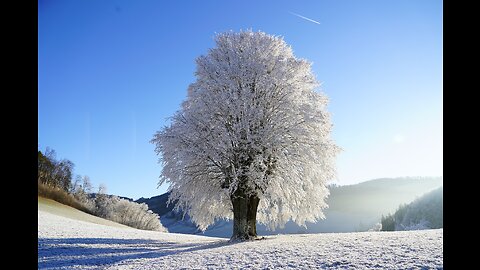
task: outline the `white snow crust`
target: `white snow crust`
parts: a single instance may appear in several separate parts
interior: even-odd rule
[[[443,269],[443,229],[414,231],[311,234],[277,235],[267,236],[265,240],[238,243],[229,243],[228,239],[140,230],[131,228],[123,228],[91,223],[73,219],[38,210],[38,269],[45,269],[296,269]]]

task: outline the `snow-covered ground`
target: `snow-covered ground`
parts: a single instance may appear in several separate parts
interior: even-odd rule
[[[281,235],[269,236],[264,240],[240,243],[229,243],[228,239],[182,234],[165,233],[110,226],[74,219],[38,209],[38,269],[243,269],[247,268],[258,269],[288,269],[292,268],[305,269],[319,268],[336,269],[443,269],[443,230],[406,231],[402,232],[375,232]]]

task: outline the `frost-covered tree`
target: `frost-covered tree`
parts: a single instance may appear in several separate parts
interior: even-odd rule
[[[95,195],[95,215],[96,215],[103,218],[108,218],[112,211],[113,207],[117,202],[117,201],[110,198],[106,193],[106,187],[104,184],[100,184],[98,188],[98,192]]]
[[[129,226],[140,229],[147,230],[152,230],[164,232],[168,232],[168,230],[162,225],[158,214],[152,212],[145,203],[140,204],[135,202],[133,202],[114,196],[110,198],[111,203],[108,205],[111,205],[107,218],[113,221]]]
[[[261,32],[243,31],[238,33],[230,32],[218,34],[215,39],[216,47],[209,50],[207,54],[196,59],[196,81],[189,86],[187,99],[182,103],[181,108],[171,119],[171,124],[155,134],[152,142],[163,166],[159,184],[170,182],[169,202],[177,201],[175,207],[188,213],[200,229],[204,230],[218,218],[234,219],[232,239],[251,239],[256,237],[256,220],[272,228],[281,227],[290,219],[300,225],[324,218],[323,209],[327,207],[325,200],[328,195],[327,181],[335,177],[334,159],[339,150],[330,137],[331,129],[330,117],[326,109],[327,97],[323,94],[315,91],[318,86],[309,61],[295,57],[290,46],[281,38]]]
[[[92,192],[92,185],[89,176],[84,175],[86,176],[80,177],[82,176],[77,176],[75,184],[75,188],[72,193],[77,200],[87,209],[94,214],[96,210],[96,203],[94,199],[90,197],[90,193]],[[78,184],[81,183],[83,184]]]
[[[164,232],[168,232],[166,228],[162,225],[158,214],[152,212],[145,203],[138,203],[121,198],[117,196],[105,194],[107,189],[104,184],[100,184],[98,188],[98,192],[91,196],[84,190],[82,186],[78,186],[74,195],[77,199],[85,207],[95,215],[119,223],[138,229],[159,231]],[[91,191],[91,184],[88,176],[84,176],[84,183]]]

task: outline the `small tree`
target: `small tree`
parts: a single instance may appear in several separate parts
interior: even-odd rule
[[[389,214],[387,216],[383,216],[382,214],[381,223],[381,230],[384,231],[395,231],[395,219],[393,215]]]
[[[326,206],[325,199],[328,195],[326,183],[335,176],[334,160],[339,149],[330,138],[331,128],[330,117],[326,110],[327,98],[322,94],[314,91],[318,84],[311,70],[311,65],[308,61],[296,58],[288,45],[280,38],[260,32],[245,31],[238,33],[228,32],[216,36],[216,47],[208,51],[207,55],[197,58],[196,81],[188,87],[188,96],[181,108],[172,118],[171,125],[156,133],[152,141],[156,146],[156,153],[160,155],[163,166],[160,183],[169,182],[171,194],[168,201],[178,200],[176,208],[185,210],[202,231],[219,218],[234,219],[232,239],[251,239],[257,237],[256,226],[257,219],[271,228],[282,226],[290,219],[303,226],[308,221],[313,222],[324,217],[322,211]]]
[[[113,205],[115,205],[116,201],[109,197],[106,193],[106,187],[104,184],[100,184],[98,188],[98,192],[95,195],[95,214],[100,217],[105,218],[109,218],[113,211]]]
[[[91,193],[92,193],[93,189],[93,187],[91,183],[90,177],[86,175],[84,176],[83,177],[83,185],[82,183],[83,190],[87,195]]]
[[[75,182],[75,188],[73,192],[74,197],[85,207],[90,211],[93,212],[97,211],[96,210],[96,204],[95,200],[90,197],[90,193],[92,192],[92,185],[89,177],[85,175],[86,176],[80,177],[82,176],[77,176]],[[78,184],[81,182],[83,184]]]

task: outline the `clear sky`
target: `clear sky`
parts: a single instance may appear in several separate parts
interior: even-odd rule
[[[150,142],[154,133],[164,126],[186,97],[187,86],[194,81],[195,59],[214,46],[213,38],[215,33],[250,29],[282,36],[292,47],[296,56],[310,60],[322,90],[330,99],[329,110],[332,114],[333,138],[343,150],[337,160],[338,175],[337,184],[351,184],[381,177],[418,176],[443,176],[443,170],[443,5],[442,1],[416,0],[385,1],[381,0],[265,1],[96,1],[50,1],[38,0],[38,149],[44,151],[47,146],[55,150],[58,158],[67,158],[75,164],[75,174],[89,175],[95,187],[104,182],[109,193],[134,198],[155,196],[166,192],[167,186],[157,187],[161,166]]]

